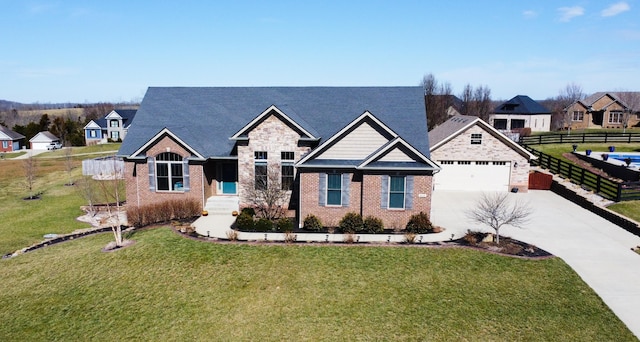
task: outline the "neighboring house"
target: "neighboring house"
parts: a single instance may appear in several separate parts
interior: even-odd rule
[[[8,152],[20,150],[21,146],[20,142],[26,137],[5,127],[0,124],[0,152]]]
[[[30,144],[32,150],[46,150],[48,146],[52,143],[60,143],[60,139],[54,135],[50,132],[46,131],[43,131],[38,133],[33,137],[29,140]]]
[[[597,92],[581,100],[576,101],[567,107],[565,111],[567,118],[562,128],[581,129],[614,128],[622,128],[627,117],[627,127],[637,126],[640,121],[640,102],[636,99],[640,98],[640,92]]]
[[[109,142],[109,140],[114,142],[121,141],[124,139],[136,113],[136,109],[117,109],[112,111],[103,118],[91,121],[84,127],[85,145],[90,145]]]
[[[547,132],[551,130],[551,111],[525,95],[518,95],[508,101],[501,104],[495,108],[494,112],[490,114],[489,119],[490,124],[498,130],[509,131],[515,130],[527,127],[531,128],[531,132]]]
[[[484,191],[513,191],[514,188],[524,192],[528,191],[528,180],[530,168],[530,160],[535,158],[532,154],[484,121],[477,117],[460,115],[453,117],[429,132],[429,138],[431,158],[439,164],[442,170],[434,176],[434,191],[443,190]]]
[[[429,213],[431,204],[432,175],[440,168],[428,158],[429,153],[423,92],[420,87],[297,87],[249,88],[152,88],[147,92],[136,115],[136,124],[132,126],[118,153],[125,161],[125,174],[128,205],[145,205],[172,199],[198,199],[207,210],[215,210],[217,201],[236,200],[240,207],[249,206],[253,198],[248,198],[252,190],[269,180],[267,186],[286,191],[289,199],[284,205],[299,223],[309,214],[317,215],[325,225],[336,225],[348,211],[381,218],[387,227],[404,228],[410,216],[421,211]],[[269,176],[269,170],[276,170],[277,182]]]

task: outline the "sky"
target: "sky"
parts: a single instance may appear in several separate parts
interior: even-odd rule
[[[612,1],[602,0],[436,1],[374,0],[216,1],[150,1],[138,0],[80,1],[76,0],[40,1],[0,0],[0,99],[25,103],[76,103],[140,101],[149,86],[417,86],[426,74],[432,73],[438,81],[450,83],[456,96],[466,85],[490,87],[493,100],[506,100],[518,95],[527,95],[537,100],[554,97],[570,83],[578,84],[587,94],[599,91],[624,90],[640,91],[640,0]]]

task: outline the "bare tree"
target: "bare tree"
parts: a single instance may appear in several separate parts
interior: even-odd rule
[[[528,222],[528,218],[532,213],[531,207],[526,203],[516,201],[510,202],[508,198],[508,193],[500,192],[501,193],[483,194],[481,198],[477,202],[475,207],[467,212],[467,217],[476,223],[484,224],[495,230],[495,242],[499,244],[499,232],[500,228],[506,225],[517,227],[521,227]]]
[[[436,126],[442,123],[448,119],[448,114],[447,110],[454,104],[451,85],[447,82],[440,84],[438,82],[433,74],[428,74],[423,77],[421,84],[423,88],[425,97],[425,106],[427,114],[428,130],[432,129]]]
[[[29,195],[28,199],[33,199],[37,197],[34,193],[34,188],[37,175],[36,176],[37,168],[37,163],[35,159],[31,155],[23,161],[23,167],[25,180],[25,184],[28,191]]]
[[[265,166],[266,170],[261,170],[262,174],[256,175],[254,182],[246,182],[243,187],[247,198],[251,203],[259,216],[272,220],[280,218],[284,216],[290,194],[290,190],[282,185],[280,165],[276,164],[269,164],[269,166]]]
[[[569,112],[567,109],[570,105],[576,102],[585,98],[585,95],[581,86],[573,82],[566,85],[565,88],[561,89],[558,96],[556,98],[556,105],[553,109],[554,113],[553,115],[561,118],[562,123],[562,127],[567,127],[568,134],[570,134],[573,116],[573,113]]]
[[[74,168],[74,162],[72,156],[72,147],[67,142],[67,146],[64,150],[65,164],[65,171],[67,172],[68,178],[68,183],[64,185],[71,186],[74,184],[72,177],[72,172]]]
[[[623,113],[622,123],[623,125],[623,132],[626,132],[626,128],[628,127],[630,118],[640,112],[640,92],[623,91],[619,91],[614,94],[623,102],[623,103],[626,108]]]
[[[480,86],[474,89],[470,84],[466,84],[460,96],[462,103],[462,114],[477,116],[486,121],[487,121],[492,110],[491,91],[488,86]]]
[[[88,207],[88,214],[94,217],[96,213],[96,205],[98,201],[98,192],[96,188],[95,180],[90,177],[81,177],[74,183],[76,191],[87,201]]]
[[[98,181],[98,186],[106,203],[105,204],[107,212],[106,223],[111,226],[115,241],[116,248],[123,246],[122,222],[121,223],[120,215],[122,211],[122,206],[121,189],[124,177],[123,170],[115,166],[116,158],[113,158],[113,173],[110,177]]]

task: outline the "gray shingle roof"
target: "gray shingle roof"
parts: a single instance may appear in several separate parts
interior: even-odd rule
[[[25,137],[24,135],[23,135],[13,131],[1,125],[0,126],[0,131],[6,135],[13,141],[26,138]]]
[[[593,94],[588,96],[584,99],[580,101],[587,107],[592,106],[595,102],[599,100],[603,97],[607,95],[612,97],[626,106],[636,107],[634,108],[629,108],[635,111],[640,111],[640,104],[636,103],[625,103],[624,99],[627,98],[640,97],[640,92],[626,92],[617,91],[613,92],[597,92]]]
[[[503,103],[494,109],[494,114],[522,114],[526,115],[547,114],[551,114],[551,111],[546,108],[526,95],[518,95],[513,98]]]
[[[429,133],[429,145],[433,146],[448,138],[450,136],[479,118],[475,116],[456,115],[448,120],[432,129]]]
[[[228,139],[273,104],[304,128],[321,138],[321,142],[329,138],[364,112],[369,111],[427,157],[429,150],[423,92],[421,87],[150,87],[147,92],[136,114],[135,125],[131,126],[118,154],[124,156],[131,155],[165,127],[202,155],[209,158],[231,156],[235,141]]]

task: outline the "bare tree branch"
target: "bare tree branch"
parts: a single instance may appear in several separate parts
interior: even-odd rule
[[[475,207],[466,213],[469,219],[476,223],[483,224],[488,226],[495,230],[496,234],[496,243],[499,243],[499,231],[501,227],[508,225],[520,228],[528,222],[529,217],[532,213],[532,209],[529,204],[518,201],[511,202],[508,197],[508,193],[500,192],[502,193],[484,194],[478,201]]]

